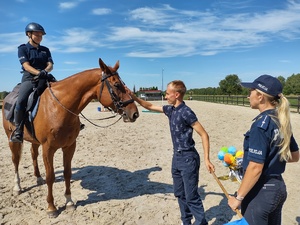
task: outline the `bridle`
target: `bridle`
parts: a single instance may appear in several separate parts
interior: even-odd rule
[[[122,84],[123,85],[125,85],[126,84],[122,81],[117,72],[113,72],[109,74],[106,74],[106,73],[102,71],[102,76],[101,81],[102,83],[100,87],[100,92],[98,101],[100,102],[103,90],[104,88],[104,86],[105,84],[107,88],[111,98],[115,107],[115,112],[122,111],[123,111],[123,108],[127,106],[129,104],[134,102],[134,101],[130,96],[130,99],[126,101],[122,101],[119,97],[114,91],[108,79],[110,77],[114,76],[118,76],[119,79]],[[116,87],[117,89],[121,84],[117,83],[113,85]]]
[[[119,97],[113,90],[112,86],[108,80],[107,78],[111,77],[112,76],[117,75],[122,85],[126,85],[125,84],[118,75],[117,71],[109,74],[107,74],[102,71],[102,75],[101,80],[102,85],[100,87],[100,92],[98,100],[100,103],[100,101],[104,87],[104,82],[110,94],[112,100],[115,106],[115,109],[108,108],[109,110],[114,112],[116,114],[115,115],[97,120],[103,120],[112,118],[116,117],[118,111],[121,111],[122,113],[118,120],[109,125],[103,126],[98,125],[94,123],[89,119],[85,117],[82,113],[80,113],[83,118],[87,121],[93,125],[98,127],[103,128],[109,127],[115,124],[121,119],[124,114],[124,110],[122,108],[127,106],[129,104],[134,102],[134,101],[130,96],[130,99],[124,102]],[[50,92],[54,98],[65,110],[74,115],[79,117],[81,117],[64,106],[54,94],[51,87],[50,83],[47,81],[47,85],[50,91]],[[117,86],[121,84],[116,84],[114,85],[117,89],[118,88]]]

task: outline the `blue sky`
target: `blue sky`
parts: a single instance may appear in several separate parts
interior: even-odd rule
[[[120,75],[129,88],[149,87],[156,86],[160,89],[166,86],[167,82],[176,79],[182,79],[188,88],[218,87],[219,81],[223,79],[230,74],[237,74],[242,81],[251,81],[262,74],[287,77],[300,72],[300,0],[189,0],[185,1],[173,0],[164,1],[152,0],[74,0],[68,1],[50,0],[12,0],[0,2],[0,70],[1,76],[0,91],[10,91],[21,79],[20,71],[21,67],[17,57],[17,46],[28,41],[24,29],[29,22],[36,22],[41,24],[47,33],[44,37],[42,44],[51,50],[54,61],[53,75],[59,80],[86,69],[99,67],[98,58],[102,58],[106,64],[113,65],[120,59]]]

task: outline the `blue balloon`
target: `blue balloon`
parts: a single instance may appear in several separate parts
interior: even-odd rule
[[[234,156],[235,156],[237,150],[236,149],[234,146],[230,146],[228,149],[228,153],[229,153]]]
[[[225,152],[223,151],[219,151],[218,156],[219,160],[224,160],[224,158]]]
[[[229,163],[228,165],[227,163],[223,161],[223,165],[226,167],[229,167]]]

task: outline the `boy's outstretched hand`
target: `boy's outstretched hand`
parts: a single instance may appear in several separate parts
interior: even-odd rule
[[[130,96],[134,95],[132,91],[125,85],[124,86],[126,91]]]

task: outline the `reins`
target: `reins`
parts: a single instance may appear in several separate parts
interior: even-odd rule
[[[119,74],[117,73],[112,73],[108,75],[103,72],[102,73],[102,79],[101,77],[102,84],[100,88],[100,95],[98,101],[100,102],[102,92],[104,87],[104,83],[105,83],[109,91],[112,100],[116,108],[116,110],[115,111],[109,108],[108,109],[115,114],[112,116],[104,118],[96,119],[97,120],[104,120],[113,118],[117,116],[119,114],[115,113],[123,107],[135,101],[132,99],[129,100],[124,102],[120,100],[120,99],[114,92],[111,86],[107,80],[108,77]],[[47,85],[49,89],[51,94],[61,107],[71,114],[80,118],[83,118],[91,124],[97,127],[104,128],[105,128],[109,127],[117,123],[122,118],[122,114],[116,121],[111,124],[105,126],[101,126],[94,123],[89,119],[87,118],[80,112],[80,116],[73,112],[62,104],[59,100],[55,95],[52,90],[50,83],[47,80]],[[120,77],[119,78],[123,85],[125,85],[124,84]]]
[[[90,123],[91,124],[97,127],[104,128],[110,127],[111,126],[117,123],[122,117],[121,115],[118,119],[119,120],[117,120],[111,124],[110,124],[106,126],[101,126],[94,123],[88,119],[81,113],[80,113],[84,119]],[[110,117],[103,118],[101,119],[96,119],[99,120],[103,120],[113,118],[117,116],[112,116]]]

